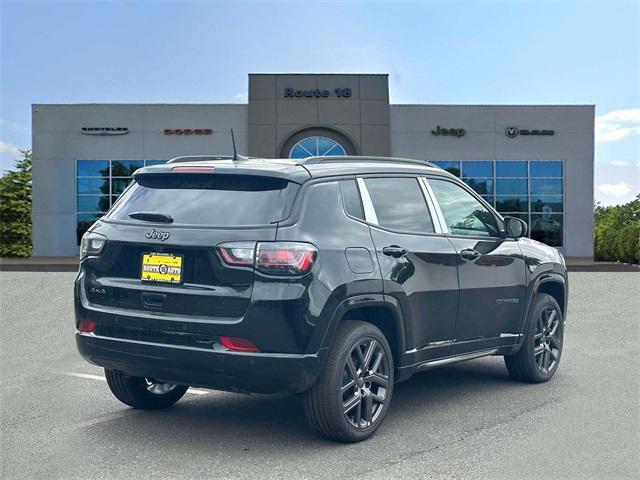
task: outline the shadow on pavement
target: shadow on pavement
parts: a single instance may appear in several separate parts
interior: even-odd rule
[[[198,451],[248,451],[258,450],[262,453],[282,451],[283,446],[294,450],[307,450],[311,447],[339,448],[340,444],[329,442],[318,436],[306,423],[301,395],[286,396],[250,395],[224,393],[201,396],[187,396],[170,409],[153,412],[142,411],[83,429],[83,435],[97,435],[116,443],[135,446],[147,444],[153,439],[164,440],[163,446],[168,456],[173,452],[188,452],[195,455]],[[432,415],[447,415],[446,409],[466,409],[485,402],[493,403],[500,391],[523,388],[523,384],[511,381],[501,360],[494,358],[475,361],[421,373],[396,386],[391,409],[381,431],[370,442],[379,441],[386,432],[401,434],[407,424],[429,422]]]

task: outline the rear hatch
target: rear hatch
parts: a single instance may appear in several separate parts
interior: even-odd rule
[[[134,180],[103,220],[97,223],[87,235],[102,235],[106,240],[99,254],[87,257],[83,262],[84,294],[93,308],[125,317],[138,315],[142,318],[197,323],[236,323],[241,321],[250,304],[254,273],[252,268],[227,265],[218,246],[226,242],[245,242],[249,245],[259,241],[275,241],[277,222],[287,217],[299,184],[282,175],[269,177],[264,171],[254,174],[246,168],[239,173],[233,168],[205,168],[182,166],[153,170],[146,169],[135,175]]]

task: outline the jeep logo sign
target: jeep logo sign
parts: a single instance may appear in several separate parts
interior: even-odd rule
[[[163,241],[167,240],[170,236],[170,232],[165,232],[159,231],[155,229],[150,230],[152,231],[146,233],[146,237],[149,239],[158,239],[162,241]]]
[[[435,130],[431,130],[431,134],[435,136],[453,136],[459,138],[465,135],[466,133],[465,129],[461,128],[448,128],[450,129],[443,128],[438,125]]]
[[[516,127],[506,127],[505,130],[505,135],[509,138],[514,138],[519,135],[524,136],[550,136],[555,134],[555,130],[524,129],[520,129]]]

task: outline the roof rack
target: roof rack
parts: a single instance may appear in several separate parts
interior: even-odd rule
[[[441,168],[429,161],[423,160],[389,157],[371,156],[317,156],[315,157],[309,157],[303,160],[299,163],[302,165],[329,163],[347,163],[352,162],[356,163],[363,162],[375,162],[398,163],[403,163],[418,164],[423,166],[427,166],[435,168]]]

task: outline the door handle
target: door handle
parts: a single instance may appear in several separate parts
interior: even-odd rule
[[[481,253],[473,249],[465,249],[461,251],[460,250],[460,255],[463,259],[471,261],[476,259],[481,256]]]
[[[384,247],[382,250],[383,254],[396,258],[400,258],[408,253],[407,249],[396,245],[392,245],[390,246]]]

